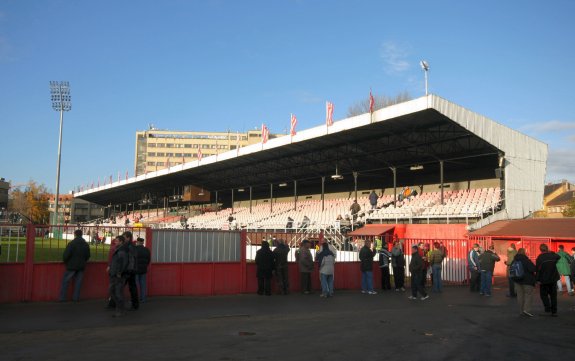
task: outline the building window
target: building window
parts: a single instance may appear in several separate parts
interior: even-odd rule
[[[174,153],[166,153],[166,156],[169,157],[173,157],[174,155]]]
[[[147,166],[154,166],[155,164],[155,162],[147,162]]]
[[[169,143],[165,145],[167,148],[174,148],[174,144],[170,143]]]
[[[156,147],[156,143],[148,143],[147,146],[150,147]]]
[[[154,152],[148,152],[147,155],[151,157],[157,156],[156,155],[156,153]]]
[[[192,144],[185,144],[184,147],[187,148],[192,148]]]

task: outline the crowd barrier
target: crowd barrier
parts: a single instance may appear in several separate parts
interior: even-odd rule
[[[151,250],[152,262],[148,271],[148,296],[181,296],[249,293],[257,291],[255,255],[263,240],[271,240],[273,250],[274,240],[282,239],[290,246],[289,261],[290,288],[295,291],[300,289],[298,265],[295,261],[295,251],[304,237],[312,242],[312,253],[316,254],[314,247],[323,241],[323,234],[277,233],[273,234],[239,231],[212,231],[159,229],[124,227],[83,227],[84,237],[90,246],[92,256],[86,268],[81,293],[81,299],[106,298],[109,280],[106,270],[110,248],[109,240],[129,229],[135,237],[145,238],[145,246]],[[61,281],[65,268],[61,258],[66,244],[72,237],[75,227],[69,226],[39,226],[29,225],[24,229],[20,227],[4,228],[0,241],[2,252],[0,260],[0,302],[37,301],[54,301],[58,298]],[[442,274],[446,283],[463,286],[467,281],[466,258],[469,245],[466,239],[443,240],[450,253],[444,261]],[[335,285],[336,289],[361,289],[361,274],[358,259],[358,244],[339,251],[337,255]],[[403,239],[407,264],[411,258],[409,252],[411,245],[421,242],[432,243],[429,239]],[[374,260],[374,284],[379,286],[381,274],[376,256]],[[319,289],[319,275],[317,265],[311,278],[313,287]],[[73,286],[68,290],[71,296]],[[409,277],[408,269],[405,276]]]

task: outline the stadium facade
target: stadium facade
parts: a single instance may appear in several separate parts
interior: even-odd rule
[[[331,126],[324,125],[300,131],[294,136],[285,136],[227,151],[143,174],[77,193],[76,197],[104,205],[137,202],[147,195],[159,205],[177,190],[186,186],[194,186],[210,192],[212,203],[233,205],[236,201],[260,199],[319,194],[342,192],[352,192],[364,189],[393,189],[394,200],[397,190],[406,185],[439,184],[442,205],[444,201],[444,184],[482,180],[497,180],[500,185],[502,205],[495,212],[470,227],[474,229],[501,219],[521,219],[542,208],[544,183],[548,151],[546,144],[435,95],[423,97],[336,122]],[[156,138],[145,132],[138,135],[147,144]],[[344,178],[331,177],[334,173]]]

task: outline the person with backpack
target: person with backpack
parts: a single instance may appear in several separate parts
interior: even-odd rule
[[[553,317],[557,317],[557,282],[560,278],[560,276],[556,265],[560,258],[560,256],[553,252],[549,251],[547,244],[542,244],[539,246],[541,253],[536,260],[536,279],[540,284],[540,297],[543,303],[546,316],[549,314]]]
[[[319,269],[322,292],[320,297],[333,297],[334,293],[334,277],[335,255],[330,248],[328,243],[326,241],[322,246],[321,252],[316,255],[316,260],[319,265]]]
[[[133,243],[133,235],[131,231],[127,231],[122,234],[125,239],[125,245],[127,253],[128,261],[125,271],[126,281],[128,285],[131,298],[131,310],[139,310],[139,302],[138,291],[136,283],[137,259],[137,252]]]
[[[151,260],[151,254],[149,249],[144,246],[144,239],[138,236],[135,249],[137,256],[136,281],[139,287],[139,297],[140,303],[145,303],[147,295],[147,270]]]
[[[570,255],[564,251],[564,245],[559,245],[557,255],[561,257],[557,263],[557,269],[560,275],[564,278],[568,294],[572,296],[574,294],[570,278],[571,270],[570,266],[572,262]],[[562,283],[560,278],[557,282],[558,292],[563,292],[563,288]]]
[[[533,291],[535,287],[536,279],[535,275],[536,271],[535,264],[526,256],[526,252],[524,248],[519,248],[514,256],[513,260],[509,266],[509,277],[514,283],[514,290],[515,290],[521,316],[533,317],[531,310]]]

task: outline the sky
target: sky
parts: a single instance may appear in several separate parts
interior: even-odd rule
[[[546,181],[575,180],[575,43],[575,0],[462,1],[419,1],[223,0],[203,1],[97,0],[0,0],[0,175],[16,185],[33,180],[55,192],[59,123],[59,114],[51,108],[49,81],[70,81],[73,108],[64,114],[60,193],[121,173],[133,175],[136,130],[146,130],[151,123],[158,129],[208,131],[246,131],[267,124],[273,134],[285,132],[292,112],[298,117],[298,129],[305,129],[325,123],[325,100],[335,103],[334,119],[345,119],[348,107],[367,97],[371,88],[376,95],[394,96],[405,91],[415,98],[424,95],[424,77],[418,61],[424,59],[430,64],[428,91],[531,136],[550,145]]]

